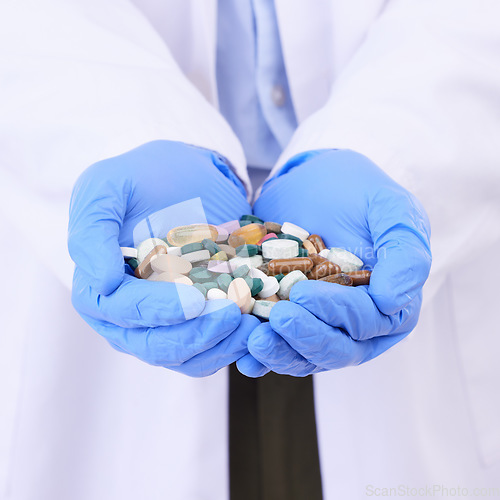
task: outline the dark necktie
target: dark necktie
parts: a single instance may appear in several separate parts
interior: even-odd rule
[[[229,399],[230,500],[322,500],[322,492],[314,407],[313,381],[312,376],[300,378],[270,373],[261,378],[253,379],[241,375],[234,364],[230,366]]]

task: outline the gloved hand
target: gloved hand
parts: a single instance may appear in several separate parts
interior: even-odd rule
[[[87,323],[119,350],[131,354],[148,363],[162,366],[193,376],[207,376],[247,354],[247,337],[259,322],[256,318],[241,314],[236,304],[228,300],[205,301],[203,295],[194,287],[178,284],[140,280],[127,274],[120,246],[134,246],[133,233],[138,223],[167,207],[197,197],[201,198],[207,222],[217,224],[238,218],[251,210],[246,200],[243,187],[222,158],[214,152],[180,143],[167,141],[155,141],[119,156],[96,163],[83,172],[75,185],[71,200],[68,245],[71,256],[76,264],[72,297],[73,305]]]
[[[299,376],[366,362],[385,351],[408,335],[417,324],[422,298],[422,287],[428,276],[431,263],[429,220],[417,199],[395,182],[366,157],[348,150],[322,150],[299,155],[291,159],[276,176],[266,183],[254,207],[254,214],[267,221],[291,222],[322,236],[327,247],[343,247],[364,260],[365,268],[373,269],[369,286],[348,287],[320,281],[301,281],[292,288],[289,301],[281,301],[272,308],[269,323],[263,323],[249,337],[249,354],[236,362],[240,371],[249,376],[261,376],[268,368],[278,373]]]

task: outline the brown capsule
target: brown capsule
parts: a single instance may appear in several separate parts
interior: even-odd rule
[[[353,284],[353,280],[351,277],[344,273],[340,273],[338,274],[332,275],[321,278],[320,281],[325,281],[330,283],[334,283],[346,286],[352,286]]]
[[[265,300],[269,301],[278,302],[281,300],[278,296],[279,295],[274,294],[270,296],[265,298]]]
[[[135,269],[134,273],[136,277],[142,279],[146,279],[152,274],[153,270],[151,266],[151,262],[152,258],[162,254],[167,254],[167,247],[163,245],[157,245],[149,252],[139,266]]]
[[[301,271],[305,273],[313,268],[313,261],[308,257],[296,257],[298,258],[280,259],[275,259],[271,260],[268,264],[268,269],[269,275],[285,274],[297,270]]]
[[[330,262],[329,260],[324,257],[323,257],[316,253],[316,254],[309,255],[309,257],[313,262],[314,266],[316,266],[326,262]]]
[[[323,241],[323,240],[320,236],[316,234],[312,234],[307,238],[315,247],[318,253],[327,248]]]
[[[365,285],[369,285],[370,281],[371,271],[367,270],[359,270],[359,271],[344,273],[347,275],[351,278],[353,282],[353,286]]]
[[[317,280],[324,277],[332,275],[338,274],[342,271],[339,266],[327,260],[317,265],[312,269],[308,275],[309,279],[313,279]]]

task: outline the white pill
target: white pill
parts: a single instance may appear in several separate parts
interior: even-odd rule
[[[270,277],[266,276],[263,280],[264,285],[262,290],[257,294],[260,298],[264,299],[273,295],[277,293],[280,288],[280,282],[274,277]]]
[[[302,241],[306,240],[308,238],[309,234],[306,230],[294,224],[289,222],[285,222],[282,226],[281,231],[282,233],[287,234],[294,236],[298,238]]]
[[[271,240],[267,240],[262,243],[262,253],[264,258],[269,259],[278,259],[293,258],[298,256],[299,250],[298,244],[296,241],[288,239],[273,239]]]
[[[233,272],[235,270],[242,265],[246,265],[250,268],[260,267],[263,263],[263,259],[261,255],[257,255],[250,257],[236,257],[230,260],[229,263]]]
[[[265,300],[257,300],[254,305],[252,312],[252,314],[261,318],[265,319],[269,319],[270,313],[272,308],[276,303],[276,302]]]
[[[248,310],[251,306],[251,291],[249,287],[243,278],[235,278],[230,284],[228,288],[227,297],[229,299],[236,303],[242,312],[243,313]]]
[[[163,255],[158,255],[155,259],[151,261],[151,266],[154,271],[161,273],[167,272],[173,274],[173,273],[180,274],[187,274],[192,270],[192,265],[190,262],[183,258],[173,255],[161,254]]]
[[[339,266],[342,272],[353,272],[361,269],[364,265],[362,260],[352,253],[344,249],[343,248],[329,248],[329,252],[326,258],[330,261]]]
[[[179,284],[194,285],[191,279],[181,274],[175,273],[164,272],[162,273],[153,273],[153,278],[150,276],[148,279],[152,281],[163,282],[169,282]]]
[[[210,253],[209,251],[204,249],[205,250],[200,250],[192,252],[187,253],[182,255],[182,258],[187,260],[192,263],[210,259]]]
[[[323,250],[319,252],[319,255],[324,258],[327,258],[330,250],[327,248],[323,249]]]
[[[167,254],[169,255],[182,256],[181,247],[177,247],[173,246],[167,248]]]
[[[295,270],[283,277],[279,284],[279,288],[278,295],[281,299],[288,300],[291,289],[297,282],[309,279],[301,271]]]
[[[249,276],[252,278],[258,278],[264,280],[268,278],[268,277],[264,272],[259,269],[255,268],[250,268],[249,272]]]
[[[209,289],[206,296],[207,300],[226,299],[227,295],[224,291],[217,288],[213,288]]]
[[[132,247],[121,247],[121,251],[124,258],[137,258],[138,253],[136,249]]]
[[[164,247],[168,249],[168,245],[162,239],[158,238],[149,238],[140,243],[137,248],[137,258],[140,265],[147,255],[152,251],[154,247],[159,245]]]

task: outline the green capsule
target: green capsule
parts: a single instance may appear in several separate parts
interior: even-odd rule
[[[207,294],[207,289],[202,285],[199,283],[193,283],[193,287],[197,288],[204,296],[205,298]]]
[[[264,283],[262,279],[258,278],[253,278],[252,281],[253,282],[251,288],[251,295],[254,296],[258,294],[263,289],[264,285]]]
[[[246,264],[240,266],[231,274],[233,274],[233,278],[244,278],[248,273],[250,269]]]
[[[274,276],[277,280],[278,282],[282,280],[283,279],[285,275],[281,273],[279,274],[275,276]]]
[[[241,221],[248,221],[251,223],[255,223],[264,224],[264,221],[258,217],[250,214],[246,215],[242,215],[240,218],[240,224],[241,226]]]
[[[246,220],[240,220],[239,223],[240,223],[240,227],[246,226],[247,225],[252,224],[252,221]]]
[[[197,267],[192,269],[189,273],[189,277],[193,282],[202,283],[209,282],[213,280],[214,273],[213,273],[207,269],[202,267]]]
[[[236,255],[240,257],[249,257],[257,255],[259,252],[259,246],[257,245],[246,244],[244,245],[238,246],[236,249]]]
[[[218,287],[222,290],[227,293],[228,288],[233,279],[230,274],[222,273],[217,277],[217,281]]]
[[[190,243],[182,246],[181,249],[181,254],[185,254],[201,250],[205,249],[204,248],[203,244],[200,242],[196,242],[194,243]]]
[[[299,252],[297,257],[307,257],[308,255],[308,250],[304,248],[300,248],[299,246]]]
[[[221,250],[218,245],[211,240],[209,239],[203,239],[201,243],[205,249],[209,251],[211,256],[215,255],[216,254],[221,251]]]
[[[207,290],[207,293],[210,289],[214,288],[218,288],[218,286],[217,282],[209,281],[211,282],[205,282],[201,285]]]

